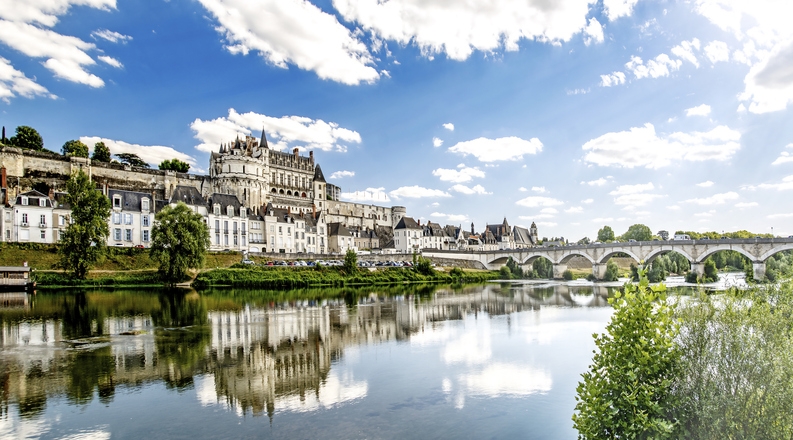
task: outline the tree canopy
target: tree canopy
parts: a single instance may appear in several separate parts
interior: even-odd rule
[[[210,238],[208,229],[201,215],[192,211],[186,204],[180,202],[175,206],[167,206],[156,215],[155,224],[152,230],[152,246],[150,252],[151,258],[159,263],[159,271],[163,279],[169,283],[176,283],[184,280],[188,269],[202,267],[206,250],[210,245]]]
[[[144,161],[137,155],[133,153],[120,153],[115,155],[119,160],[119,161],[123,163],[131,166],[145,168],[149,168],[149,164]]]
[[[105,144],[105,143],[100,141],[100,142],[95,143],[94,148],[93,157],[92,155],[92,160],[100,162],[111,162],[111,154],[109,148]]]
[[[102,257],[109,231],[107,220],[110,214],[110,201],[95,186],[86,173],[81,170],[72,175],[66,184],[67,194],[64,201],[71,207],[71,219],[59,242],[58,251],[61,258],[61,265],[68,273],[74,277],[82,279],[87,275],[88,269]]]
[[[34,128],[27,126],[18,126],[15,130],[15,135],[10,138],[9,141],[10,145],[21,148],[39,151],[44,150],[43,140],[41,136]]]
[[[188,172],[190,165],[187,163],[175,158],[169,160],[165,160],[159,164],[159,170],[169,170],[184,173]]]
[[[71,156],[87,158],[89,157],[89,152],[88,147],[84,143],[79,140],[68,140],[62,147],[62,154],[67,156]]]
[[[628,230],[620,237],[626,241],[630,240],[641,241],[648,241],[652,240],[652,234],[651,230],[648,226],[641,224],[634,224],[628,228]]]
[[[605,243],[614,241],[615,237],[613,230],[610,226],[607,225],[602,228],[598,230],[597,241],[600,242]]]

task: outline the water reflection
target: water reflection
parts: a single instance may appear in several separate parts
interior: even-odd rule
[[[531,315],[519,314],[550,307],[606,307],[610,288],[595,286],[545,286],[497,284],[484,286],[380,289],[333,289],[275,292],[244,290],[208,291],[200,295],[193,291],[135,292],[131,291],[44,293],[4,302],[0,310],[0,433],[39,433],[50,429],[40,423],[49,402],[64,396],[69,405],[112,404],[121,389],[140,390],[148,384],[159,383],[180,394],[188,390],[202,407],[225,407],[240,415],[274,415],[280,412],[304,412],[330,408],[367,398],[373,389],[369,378],[358,376],[351,370],[334,367],[346,355],[353,364],[361,348],[402,341],[411,349],[439,348],[440,360],[452,373],[435,386],[461,409],[467,398],[543,394],[553,389],[552,372],[532,361],[494,361],[495,344],[504,328],[530,343],[550,343],[555,324],[561,333],[569,329],[569,324],[548,322],[540,335]],[[507,324],[494,327],[493,319],[505,319]]]

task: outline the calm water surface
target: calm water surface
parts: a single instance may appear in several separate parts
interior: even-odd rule
[[[337,289],[273,292],[250,290],[203,291],[83,291],[2,296],[0,314],[0,438],[271,438],[575,438],[571,417],[575,403],[575,387],[590,361],[594,345],[591,334],[603,330],[612,312],[606,300],[611,287],[490,284],[485,286],[384,289]]]

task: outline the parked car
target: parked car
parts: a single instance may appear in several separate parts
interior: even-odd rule
[[[241,262],[242,264],[247,265],[253,265],[256,263],[252,260],[248,259],[243,259]]]

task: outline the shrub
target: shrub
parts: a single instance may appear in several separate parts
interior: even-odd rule
[[[429,259],[422,257],[418,257],[416,265],[414,266],[416,271],[421,274],[428,276],[433,275],[435,271],[432,267],[431,261]]]
[[[619,268],[616,263],[612,259],[608,259],[606,271],[603,278],[604,281],[616,281],[619,276]]]
[[[574,279],[573,272],[569,269],[568,269],[563,272],[563,279],[570,281]]]
[[[449,271],[450,276],[457,278],[460,277],[464,276],[464,271],[459,267],[456,267],[452,268],[450,272]]]
[[[593,274],[592,273],[588,274],[586,278],[587,280],[592,282],[597,281],[597,277]]]
[[[511,279],[512,277],[512,273],[510,269],[506,266],[502,266],[499,271],[499,275],[500,279]]]

